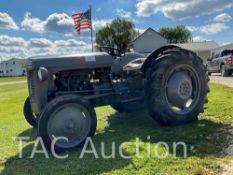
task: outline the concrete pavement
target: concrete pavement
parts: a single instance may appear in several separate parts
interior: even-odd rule
[[[221,75],[219,74],[214,73],[216,74],[212,74],[212,76],[210,76],[210,82],[213,83],[221,84],[229,87],[233,87],[233,76],[227,77],[221,77]]]

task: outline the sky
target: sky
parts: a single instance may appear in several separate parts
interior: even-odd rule
[[[25,58],[36,55],[61,54],[65,54],[85,52],[90,52],[91,48],[90,30],[82,31],[80,36],[74,31],[74,24],[71,15],[77,12],[82,12],[87,10],[90,4],[92,6],[93,24],[94,33],[102,27],[106,25],[116,18],[124,18],[133,21],[136,27],[141,33],[150,26],[158,31],[161,27],[174,27],[178,25],[185,25],[192,33],[194,41],[214,40],[221,45],[229,43],[233,43],[233,0],[142,0],[0,0],[0,60],[5,60],[14,57],[21,58]]]

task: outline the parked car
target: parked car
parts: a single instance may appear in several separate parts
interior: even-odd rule
[[[208,58],[207,66],[208,74],[211,75],[211,73],[221,73],[221,76],[225,77],[226,76],[232,75],[233,71],[233,50],[220,50],[222,51],[218,51],[212,52],[212,56],[209,60]]]

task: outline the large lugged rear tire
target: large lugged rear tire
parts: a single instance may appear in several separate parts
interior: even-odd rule
[[[56,140],[54,147],[55,152],[61,152],[70,150],[82,146],[85,142],[88,137],[93,137],[95,133],[96,129],[97,121],[96,114],[91,104],[86,100],[82,98],[75,95],[67,95],[61,96],[56,98],[49,103],[45,108],[42,113],[38,121],[38,135],[42,138],[46,148],[51,151],[53,145],[52,144],[55,138]],[[63,139],[66,138],[67,140]]]
[[[209,91],[208,83],[209,79],[206,68],[203,64],[202,60],[197,56],[194,53],[181,49],[178,51],[168,51],[161,56],[157,59],[153,61],[151,65],[147,70],[146,75],[145,90],[145,94],[150,115],[157,121],[161,124],[166,125],[177,125],[189,123],[198,119],[199,113],[203,112],[204,105],[207,101],[207,94]]]
[[[25,101],[23,110],[24,114],[24,116],[26,120],[31,126],[35,128],[37,125],[37,116],[34,114],[33,113],[31,109],[31,106],[29,96]]]

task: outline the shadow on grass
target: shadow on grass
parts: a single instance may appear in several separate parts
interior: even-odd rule
[[[167,142],[170,146],[174,142],[185,142],[190,148],[194,147],[188,151],[188,157],[198,157],[200,158],[208,156],[220,157],[221,156],[220,152],[227,146],[228,142],[225,134],[226,130],[230,128],[228,125],[220,123],[216,123],[210,120],[202,119],[196,122],[184,126],[170,127],[162,127],[155,122],[143,111],[138,112],[127,114],[122,114],[116,113],[106,118],[109,125],[104,131],[96,134],[93,140],[98,154],[101,158],[95,159],[94,155],[86,154],[83,159],[80,159],[81,150],[77,150],[69,153],[69,158],[64,160],[59,160],[52,157],[52,154],[48,160],[42,155],[38,155],[33,159],[29,159],[32,150],[34,145],[30,144],[23,148],[24,159],[19,159],[17,155],[8,159],[5,164],[5,168],[0,175],[27,174],[98,174],[110,172],[110,171],[123,169],[130,165],[137,172],[137,168],[131,159],[123,159],[117,154],[115,159],[110,159],[106,160],[101,157],[101,141],[105,141],[106,148],[105,153],[110,156],[111,152],[111,144],[114,140],[118,146],[123,142],[135,141],[136,137],[145,142],[147,142],[147,136],[151,137],[150,142],[155,144],[162,141]],[[22,132],[19,136],[28,136],[35,139],[36,133],[36,129],[33,129]],[[178,150],[177,156],[182,159],[183,155],[183,149]],[[124,150],[124,154],[131,154],[125,150]]]
[[[17,137],[27,137],[30,139],[23,141],[26,142],[30,142],[36,140],[37,137],[36,128],[32,128],[28,129],[19,134]]]

